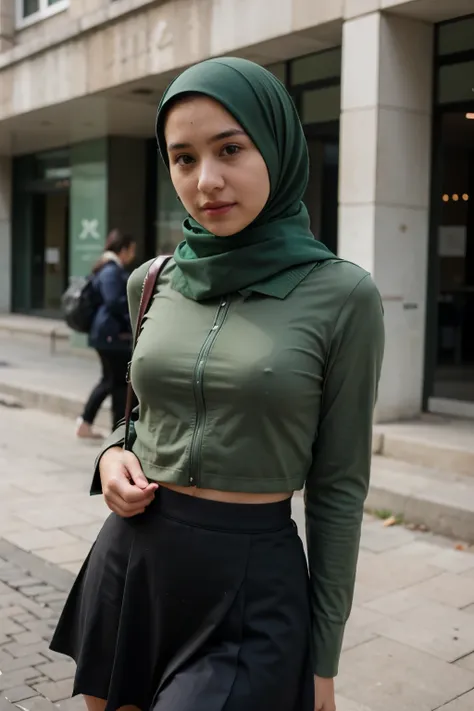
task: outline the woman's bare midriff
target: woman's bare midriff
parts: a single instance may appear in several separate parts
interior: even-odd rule
[[[266,494],[262,493],[234,492],[229,492],[211,489],[203,489],[195,487],[186,487],[168,483],[162,483],[158,482],[159,486],[190,496],[226,503],[255,504],[266,504],[279,502],[291,498],[292,492]]]

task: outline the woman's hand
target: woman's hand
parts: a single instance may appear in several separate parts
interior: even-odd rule
[[[314,711],[336,711],[335,696],[334,679],[315,676],[314,682],[315,686],[315,706]]]
[[[144,512],[146,508],[153,500],[158,487],[156,483],[149,483],[144,475],[139,461],[133,453],[117,447],[112,447],[104,453],[100,460],[99,469],[104,497],[109,508],[115,513],[124,518],[128,518]]]

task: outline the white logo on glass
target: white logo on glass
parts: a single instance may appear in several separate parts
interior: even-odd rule
[[[99,220],[95,219],[89,220],[84,218],[81,222],[82,230],[79,235],[79,240],[85,240],[89,238],[89,237],[96,240],[100,239],[100,235],[98,230],[99,226]]]

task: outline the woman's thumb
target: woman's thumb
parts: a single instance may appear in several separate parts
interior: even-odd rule
[[[131,456],[127,456],[125,464],[128,472],[134,484],[141,489],[146,489],[149,483],[144,474],[140,464],[137,458],[132,454]]]

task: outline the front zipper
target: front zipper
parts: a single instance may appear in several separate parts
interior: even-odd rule
[[[206,362],[213,344],[225,320],[230,304],[230,298],[224,297],[221,301],[216,314],[213,325],[202,346],[194,369],[193,378],[193,385],[196,407],[196,422],[191,442],[190,453],[190,469],[189,484],[194,487],[199,485],[200,464],[199,459],[204,433],[204,429],[206,418],[206,408],[204,396],[203,379]]]

